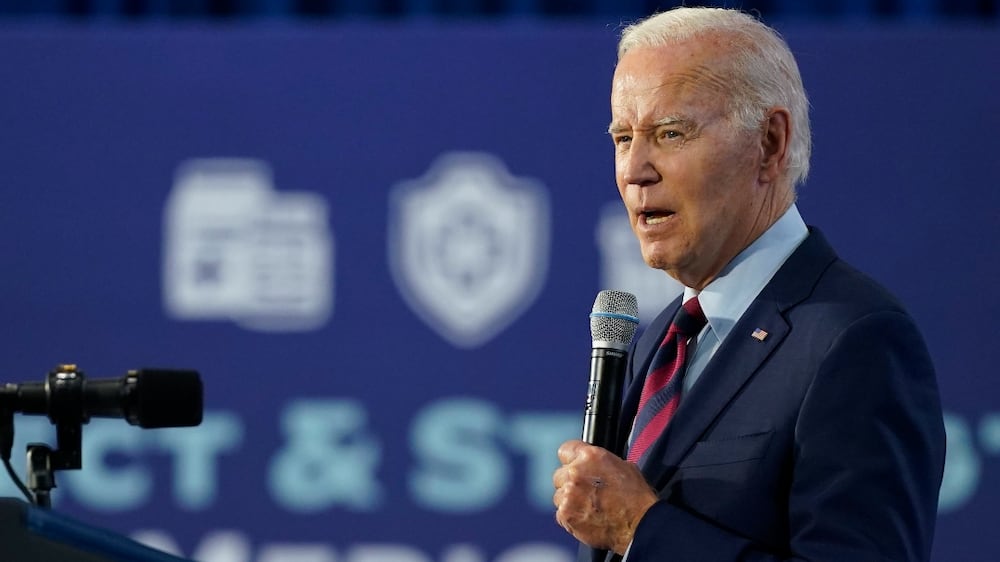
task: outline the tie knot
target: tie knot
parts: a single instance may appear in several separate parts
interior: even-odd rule
[[[696,336],[706,324],[707,320],[697,297],[694,297],[683,303],[673,320],[670,331],[679,333],[688,338]]]

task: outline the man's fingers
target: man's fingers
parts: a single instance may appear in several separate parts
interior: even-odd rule
[[[563,443],[559,448],[557,452],[560,462],[565,465],[573,461],[577,456],[581,448],[590,446],[580,440],[571,440]]]
[[[572,477],[576,470],[571,467],[564,466],[553,472],[553,486],[558,489],[564,486]]]

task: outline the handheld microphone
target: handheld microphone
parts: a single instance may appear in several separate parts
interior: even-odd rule
[[[199,373],[191,370],[146,369],[129,371],[125,376],[115,379],[88,379],[73,365],[61,365],[47,375],[45,382],[10,384],[0,387],[0,408],[16,413],[47,415],[53,423],[87,423],[91,417],[124,418],[129,424],[147,428],[184,427],[200,425],[203,413],[203,389]]]
[[[597,295],[590,318],[592,341],[592,351],[587,401],[585,410],[582,440],[590,444],[602,447],[614,453],[619,453],[618,427],[621,410],[622,390],[629,349],[638,325],[638,310],[636,297],[630,293],[604,289]]]

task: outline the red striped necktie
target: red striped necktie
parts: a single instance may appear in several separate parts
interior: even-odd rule
[[[662,433],[673,416],[678,406],[690,340],[698,335],[707,322],[697,297],[693,297],[684,303],[674,318],[661,344],[653,358],[645,379],[632,432],[633,438],[627,454],[628,461],[637,463]]]

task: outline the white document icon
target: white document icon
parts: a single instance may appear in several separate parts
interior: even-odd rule
[[[248,329],[264,331],[304,331],[318,329],[327,321],[332,311],[333,289],[333,238],[328,225],[326,202],[316,194],[279,192],[274,190],[270,168],[261,161],[245,159],[204,159],[185,162],[180,166],[164,212],[163,284],[165,309],[171,317],[181,320],[230,319]]]

